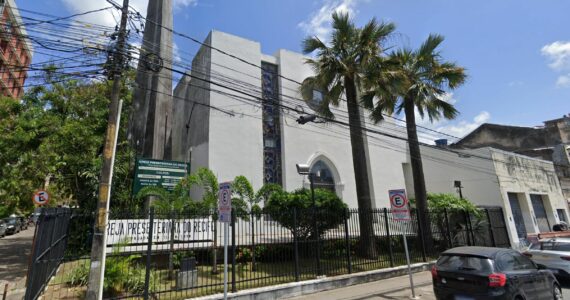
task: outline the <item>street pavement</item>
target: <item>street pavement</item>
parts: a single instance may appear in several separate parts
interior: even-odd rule
[[[31,226],[26,230],[22,231],[17,234],[7,236],[0,239],[0,298],[4,292],[5,284],[8,283],[8,299],[19,299],[23,296],[22,291],[25,287],[25,281],[34,233],[35,227]]]
[[[403,299],[409,299],[412,295],[408,276],[402,276],[368,283],[351,286],[303,296],[290,298],[292,300],[302,300],[300,299],[312,300],[325,299],[330,300],[334,299],[339,300],[386,299],[396,300]],[[433,292],[430,271],[417,273],[413,275],[416,296],[420,299],[425,300],[435,300],[435,296]],[[563,295],[565,299],[570,299],[570,282],[563,282]]]

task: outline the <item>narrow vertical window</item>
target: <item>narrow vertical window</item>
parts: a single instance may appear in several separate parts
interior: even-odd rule
[[[263,131],[264,159],[264,183],[273,183],[282,185],[281,146],[281,137],[279,100],[278,71],[277,66],[269,63],[262,63],[261,81],[262,87],[262,107],[263,111],[262,115]]]

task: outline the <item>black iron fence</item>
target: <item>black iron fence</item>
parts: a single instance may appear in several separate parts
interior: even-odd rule
[[[428,214],[431,225],[424,239],[419,237],[417,215],[413,210],[409,221],[396,221],[389,209],[361,210],[350,210],[337,214],[320,211],[293,210],[284,212],[234,215],[227,229],[229,251],[229,290],[233,291],[315,278],[322,275],[331,276],[391,267],[405,264],[403,238],[407,240],[412,262],[424,262],[436,259],[441,252],[451,247],[470,245],[510,247],[502,209],[489,208],[476,215],[460,211],[432,211]],[[216,221],[216,213],[176,212],[161,212],[152,210],[147,212],[110,212],[107,230],[107,254],[105,271],[104,298],[183,299],[223,292],[223,247],[225,224]],[[44,210],[37,228],[26,299],[36,299],[42,292],[46,299],[81,298],[85,295],[89,271],[90,232],[93,225],[93,214],[69,210]],[[364,217],[372,222],[372,239],[362,238],[358,220]],[[373,244],[363,242],[372,240]]]

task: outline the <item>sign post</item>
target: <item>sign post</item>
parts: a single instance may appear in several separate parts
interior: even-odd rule
[[[219,184],[218,207],[218,216],[220,222],[224,223],[224,300],[228,299],[227,298],[228,272],[227,273],[228,263],[228,234],[229,226],[228,226],[231,221],[231,182],[225,182]]]
[[[389,190],[389,195],[393,220],[398,221],[411,221],[409,203],[405,193],[405,189],[398,189],[396,190]],[[418,299],[415,295],[414,285],[413,280],[411,269],[411,264],[409,256],[409,252],[407,244],[407,240],[404,232],[402,230],[402,235],[405,251],[408,269],[408,273],[409,277],[412,295],[411,299]]]
[[[50,197],[48,192],[44,190],[39,190],[35,192],[32,198],[33,202],[38,205],[41,206],[45,205],[49,203],[49,199]]]

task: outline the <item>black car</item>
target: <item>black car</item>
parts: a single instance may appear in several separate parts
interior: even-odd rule
[[[21,231],[21,225],[18,219],[14,217],[10,217],[5,219],[6,227],[6,233],[9,234],[13,234],[17,233]]]
[[[517,300],[530,299],[562,299],[562,293],[559,282],[550,271],[538,266],[528,258],[514,250],[510,249],[483,247],[458,247],[443,252],[437,262],[432,268],[432,278],[434,291],[437,299],[442,300],[501,299]]]

